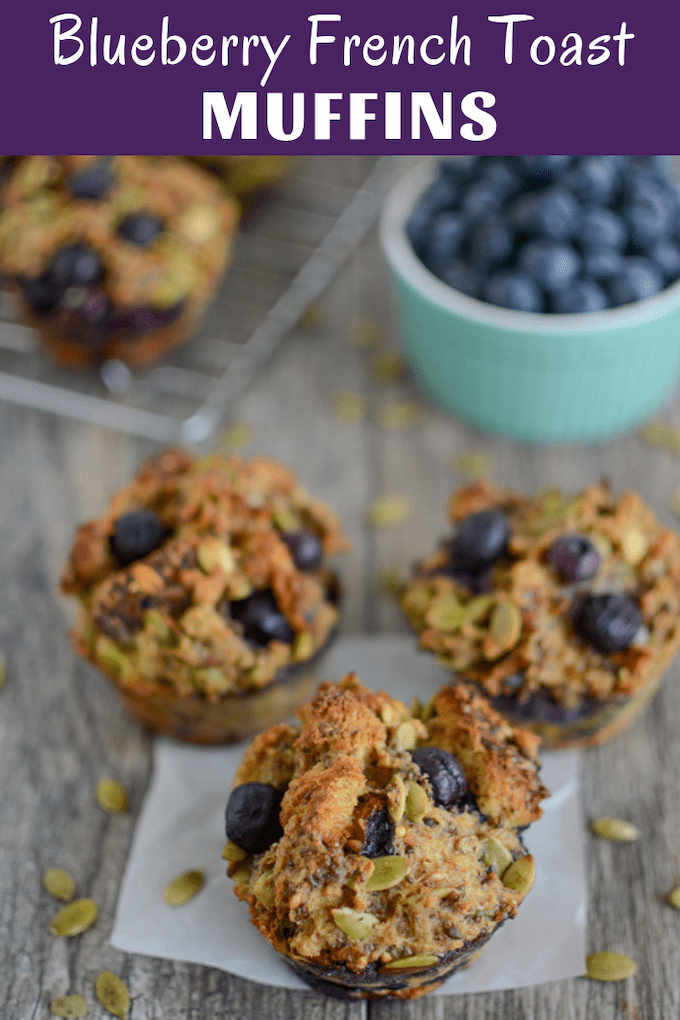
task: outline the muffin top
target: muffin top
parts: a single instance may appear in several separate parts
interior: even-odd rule
[[[17,161],[2,189],[3,210],[0,214],[0,270],[16,282],[33,313],[43,316],[65,310],[79,310],[94,320],[104,300],[110,302],[109,314],[119,308],[173,308],[188,297],[209,295],[226,263],[231,237],[238,223],[239,205],[226,196],[211,176],[178,157],[111,156],[29,156]]]
[[[628,697],[667,664],[680,642],[680,542],[676,534],[663,527],[636,492],[614,497],[604,482],[569,498],[552,489],[530,497],[483,480],[459,489],[450,499],[449,516],[456,529],[434,554],[419,563],[413,580],[403,590],[401,603],[424,648],[433,652],[442,663],[481,684],[487,694],[521,704],[543,695],[570,709],[588,701],[598,703],[617,696]]]
[[[227,811],[227,857],[237,896],[248,902],[253,922],[276,949],[295,960],[357,973],[369,968],[431,964],[488,937],[499,924],[515,914],[531,880],[516,881],[516,872],[530,873],[533,863],[523,848],[518,831],[541,815],[539,801],[548,794],[538,779],[537,738],[508,724],[468,685],[446,687],[426,706],[413,711],[384,693],[371,693],[352,673],[339,683],[323,682],[311,703],[300,711],[301,726],[275,725],[252,741],[237,772]]]
[[[281,667],[308,660],[325,644],[337,621],[338,580],[325,564],[325,557],[349,547],[336,517],[326,505],[312,500],[290,470],[264,457],[248,461],[216,454],[199,459],[176,448],[144,463],[133,481],[114,495],[106,514],[79,527],[61,579],[62,592],[78,596],[83,608],[73,636],[79,650],[122,684],[143,694],[168,684],[180,695],[199,694],[215,701],[226,692],[265,686]]]

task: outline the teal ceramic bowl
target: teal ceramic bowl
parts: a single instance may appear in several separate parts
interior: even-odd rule
[[[404,230],[413,206],[435,175],[435,162],[421,163],[396,185],[386,200],[381,221],[381,246],[393,276],[408,357],[424,391],[453,414],[480,429],[534,443],[559,443],[603,440],[641,424],[671,398],[680,374],[680,281],[645,301],[595,313],[577,314],[524,313],[491,305],[458,292],[435,277],[415,255]]]

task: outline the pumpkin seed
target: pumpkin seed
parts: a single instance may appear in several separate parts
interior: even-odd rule
[[[649,546],[649,540],[637,526],[632,526],[624,532],[621,541],[623,554],[624,558],[630,565],[635,566],[639,564],[647,553]]]
[[[96,640],[95,654],[98,661],[104,669],[112,674],[117,678],[121,677],[130,663],[129,657],[123,652],[118,647],[113,641],[101,634]]]
[[[174,906],[178,906],[183,904],[195,896],[200,890],[204,883],[204,873],[200,868],[183,873],[173,880],[166,888],[164,892],[164,899],[167,904]]]
[[[532,855],[527,855],[514,861],[504,872],[502,878],[502,882],[505,887],[524,896],[529,892],[533,885],[535,876],[535,863]]]
[[[369,320],[357,320],[353,326],[351,334],[351,341],[361,348],[369,348],[375,345],[378,341],[380,337],[380,333],[378,325],[374,322]]]
[[[464,607],[465,617],[464,623],[477,623],[486,615],[493,605],[494,601],[493,597],[488,595],[481,595],[474,598]]]
[[[379,574],[376,582],[379,591],[383,594],[391,596],[396,596],[402,591],[407,579],[404,570],[398,566],[385,567]]]
[[[398,494],[374,501],[368,509],[368,520],[374,528],[386,528],[393,527],[412,517],[412,508],[408,500]]]
[[[129,804],[127,792],[119,782],[111,778],[102,778],[97,784],[95,792],[97,802],[107,812],[113,814],[124,813],[128,811]]]
[[[72,876],[65,870],[54,868],[50,868],[43,874],[43,885],[47,892],[54,897],[66,903],[70,902],[73,898],[75,891],[75,882]]]
[[[95,985],[95,991],[98,1000],[105,1009],[120,1020],[126,1020],[130,1005],[130,997],[127,987],[119,977],[110,971],[102,971],[97,977]]]
[[[4,686],[6,679],[6,663],[4,657],[0,653],[0,689]]]
[[[292,657],[295,662],[307,661],[313,655],[315,648],[315,640],[312,634],[307,631],[298,635],[295,639],[292,648]]]
[[[669,904],[675,908],[676,910],[680,910],[680,886],[676,886],[669,892],[667,897]]]
[[[230,840],[227,840],[222,854],[222,858],[228,861],[236,863],[246,859],[248,855],[245,850],[238,846]]]
[[[96,920],[98,913],[97,905],[92,899],[82,898],[71,902],[57,913],[50,924],[50,931],[55,935],[62,937],[70,937],[81,933],[89,928]]]
[[[385,384],[402,380],[407,375],[407,364],[404,358],[397,354],[386,352],[374,358],[371,365],[371,371],[374,379],[379,383]]]
[[[380,422],[383,427],[387,429],[405,429],[410,428],[418,424],[422,416],[421,408],[415,403],[411,401],[395,401],[386,403],[382,408],[380,412]]]
[[[379,891],[393,887],[403,880],[408,870],[408,863],[404,857],[396,856],[386,856],[373,859],[374,870],[366,882],[365,887],[366,891],[371,892]]]
[[[607,817],[592,820],[591,827],[594,834],[600,837],[611,841],[620,842],[630,842],[635,841],[640,838],[640,831],[635,825],[623,819]]]
[[[422,819],[429,806],[429,798],[424,788],[414,781],[409,781],[407,787],[405,810],[406,817],[412,822],[417,823]]]
[[[481,451],[467,451],[459,454],[455,457],[451,463],[452,469],[468,478],[472,479],[491,475],[492,460],[489,454]]]
[[[336,926],[348,937],[362,942],[370,936],[373,926],[379,921],[376,916],[367,912],[356,911],[348,907],[332,908],[331,912]]]
[[[401,776],[395,775],[388,793],[388,803],[387,808],[389,817],[395,824],[401,821],[404,814],[406,801],[406,788]]]
[[[484,845],[482,856],[482,860],[487,866],[492,868],[501,878],[505,872],[513,862],[513,857],[509,850],[497,839],[493,836],[489,836]]]
[[[253,435],[252,427],[247,422],[240,422],[232,425],[223,432],[220,438],[220,447],[227,452],[231,452],[240,447],[246,445],[252,441]]]
[[[437,963],[437,956],[426,954],[421,954],[394,960],[385,964],[385,969],[390,969],[419,968],[432,966]]]
[[[643,428],[640,434],[642,439],[649,444],[676,454],[680,453],[680,432],[671,426],[658,422],[654,423],[650,423]]]
[[[395,746],[398,751],[409,751],[415,748],[417,740],[417,732],[415,724],[411,721],[405,721],[398,726],[395,732]]]
[[[602,951],[588,956],[586,960],[586,973],[589,978],[601,981],[615,981],[622,980],[632,975],[636,970],[636,965],[632,959],[625,955],[609,951]]]
[[[425,621],[430,627],[443,632],[452,632],[460,628],[467,618],[467,613],[454,594],[441,596],[433,601],[425,614]]]
[[[236,870],[229,876],[237,885],[246,885],[249,883],[252,876],[252,866],[246,864]]]
[[[522,620],[520,610],[513,602],[502,602],[496,606],[492,613],[489,626],[489,634],[493,647],[494,657],[508,651],[516,645],[519,640],[522,629]]]
[[[361,394],[349,393],[339,393],[334,397],[333,406],[333,410],[334,416],[344,423],[354,423],[361,422],[364,418],[366,414],[366,400]]]
[[[75,994],[60,997],[52,1001],[50,1005],[50,1010],[53,1015],[70,1020],[76,1020],[85,1016],[88,1011],[87,1003],[83,996]]]
[[[196,557],[199,566],[204,573],[209,574],[218,567],[228,574],[233,571],[235,564],[233,553],[223,542],[216,538],[211,538],[202,542],[196,549]]]

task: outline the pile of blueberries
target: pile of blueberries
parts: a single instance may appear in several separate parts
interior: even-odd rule
[[[526,312],[583,313],[634,303],[654,295],[680,278],[680,185],[673,171],[673,158],[660,156],[550,156],[483,156],[442,160],[436,177],[413,210],[405,230],[420,260],[439,278],[456,290],[489,303]]]

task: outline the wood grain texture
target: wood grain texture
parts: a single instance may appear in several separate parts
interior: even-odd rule
[[[622,984],[597,984],[584,978],[494,994],[429,998],[409,1003],[349,1004],[308,993],[269,989],[215,970],[121,953],[108,945],[121,875],[150,774],[152,742],[126,715],[107,682],[75,657],[65,636],[71,608],[56,592],[57,579],[77,522],[101,510],[110,491],[127,481],[139,460],[153,450],[150,443],[0,405],[0,648],[7,658],[7,682],[0,694],[0,1011],[3,1020],[47,1020],[51,998],[76,991],[86,996],[94,1020],[107,1016],[93,996],[97,972],[108,968],[126,980],[132,996],[131,1020],[293,1020],[593,1020],[667,1020],[680,1015],[680,915],[663,902],[664,894],[680,879],[680,675],[676,666],[646,714],[627,734],[583,756],[583,819],[609,814],[631,819],[644,833],[639,843],[619,846],[586,837],[589,886],[588,950],[613,949],[636,959],[638,972]],[[423,400],[410,383],[379,385],[370,371],[374,353],[351,341],[358,320],[375,322],[382,343],[397,351],[398,340],[384,271],[374,238],[353,258],[324,299],[317,327],[296,331],[239,405],[234,417],[253,426],[253,440],[242,453],[263,452],[291,464],[312,493],[329,501],[338,511],[355,546],[342,568],[347,592],[344,622],[346,632],[407,631],[395,602],[381,592],[377,577],[387,565],[405,569],[445,531],[445,497],[463,479],[450,467],[456,454],[470,450],[487,452],[497,481],[529,490],[553,484],[574,491],[606,474],[616,491],[637,487],[668,525],[676,524],[669,502],[680,481],[680,459],[647,446],[635,435],[591,448],[537,449],[475,434]],[[99,903],[100,919],[90,931],[71,939],[57,939],[47,931],[58,905],[41,887],[41,873],[50,866],[67,868],[76,878],[78,894],[92,896]],[[376,531],[367,522],[366,511],[373,499],[399,493],[410,501],[413,517],[394,529]],[[109,817],[95,804],[94,785],[105,774],[119,779],[130,792],[131,812]],[[419,402],[423,415],[413,427],[397,430],[381,426],[381,408],[404,398]],[[341,424],[331,413],[335,394],[360,393],[369,405],[365,421]],[[680,406],[676,403],[667,419],[680,423]]]

